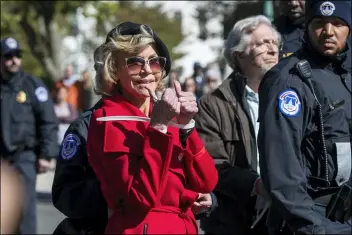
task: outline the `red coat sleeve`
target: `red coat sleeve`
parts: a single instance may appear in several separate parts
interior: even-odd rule
[[[110,207],[116,207],[119,200],[124,199],[126,204],[142,206],[147,209],[154,206],[159,200],[160,191],[165,183],[167,170],[169,168],[173,145],[172,135],[164,134],[153,128],[148,126],[145,131],[143,136],[125,136],[116,137],[120,132],[117,124],[112,125],[112,123],[100,122],[95,121],[97,117],[104,116],[97,110],[93,116],[89,128],[87,144],[88,155],[89,161],[101,183],[104,195]],[[136,143],[138,138],[141,138],[141,146]],[[132,146],[128,152],[126,145]],[[110,128],[108,131],[104,128]]]
[[[187,174],[189,183],[188,188],[194,191],[202,193],[209,193],[213,191],[218,181],[218,173],[213,160],[205,148],[204,144],[198,134],[195,128],[187,139],[185,148],[184,153],[186,169]]]

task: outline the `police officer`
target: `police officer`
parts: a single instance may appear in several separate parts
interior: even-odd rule
[[[104,199],[101,191],[100,184],[88,162],[86,147],[86,141],[88,132],[88,128],[92,114],[95,110],[101,106],[101,100],[94,107],[85,112],[71,124],[66,132],[57,161],[56,170],[52,188],[52,198],[54,206],[61,212],[68,217],[58,227],[54,234],[103,234],[106,226],[108,215],[107,205]]]
[[[351,198],[343,198],[344,193],[350,193],[350,187],[346,184],[351,176],[351,76],[349,72],[346,58],[349,51],[347,39],[351,31],[351,1],[329,1],[311,0],[306,2],[306,31],[302,48],[296,53],[281,62],[267,73],[259,89],[260,104],[259,117],[260,127],[258,141],[260,156],[260,166],[262,179],[267,190],[271,193],[272,203],[268,221],[268,226],[271,233],[277,232],[284,223],[279,223],[280,216],[291,231],[297,234],[350,234],[352,226],[343,222],[349,219],[347,212],[350,208],[346,206]]]
[[[282,41],[283,45],[279,55],[280,59],[288,56],[292,54],[300,48],[302,44],[302,40],[305,28],[304,27],[304,18],[305,4],[305,0],[286,0],[284,1],[279,1],[279,5],[282,15],[276,18],[273,23],[282,36]]]
[[[1,40],[1,99],[0,152],[1,158],[9,161],[21,174],[25,182],[26,188],[25,197],[26,203],[22,220],[20,226],[19,232],[23,234],[36,234],[36,173],[46,172],[50,166],[50,159],[57,156],[57,139],[58,121],[55,114],[52,101],[49,97],[47,89],[41,80],[26,73],[22,70],[21,50],[18,43],[14,38],[9,37]]]

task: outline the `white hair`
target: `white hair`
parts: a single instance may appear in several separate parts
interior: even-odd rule
[[[274,32],[277,36],[277,40],[281,43],[281,34],[277,31],[275,27],[267,17],[263,15],[255,15],[257,16],[252,16],[241,20],[236,23],[230,32],[226,41],[225,47],[223,51],[223,55],[228,65],[234,70],[238,70],[238,65],[233,55],[234,52],[244,52],[248,53],[248,45],[250,41],[250,36],[253,31],[258,28],[258,25],[265,24],[273,28]]]

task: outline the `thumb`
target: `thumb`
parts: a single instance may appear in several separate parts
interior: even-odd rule
[[[181,86],[179,81],[175,80],[174,83],[175,90],[177,95],[177,97],[181,96],[182,91]]]
[[[156,96],[155,91],[151,89],[147,86],[145,88],[147,89],[150,95],[150,96],[153,100],[153,102],[154,102],[158,101],[158,97]]]

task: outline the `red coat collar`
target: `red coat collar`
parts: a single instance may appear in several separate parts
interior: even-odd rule
[[[124,96],[120,94],[117,94],[111,97],[104,97],[103,100],[103,106],[110,111],[110,115],[121,116],[141,116],[146,117],[146,115],[135,106],[128,101]],[[149,111],[149,115],[151,114],[153,106],[152,99],[151,99]]]

